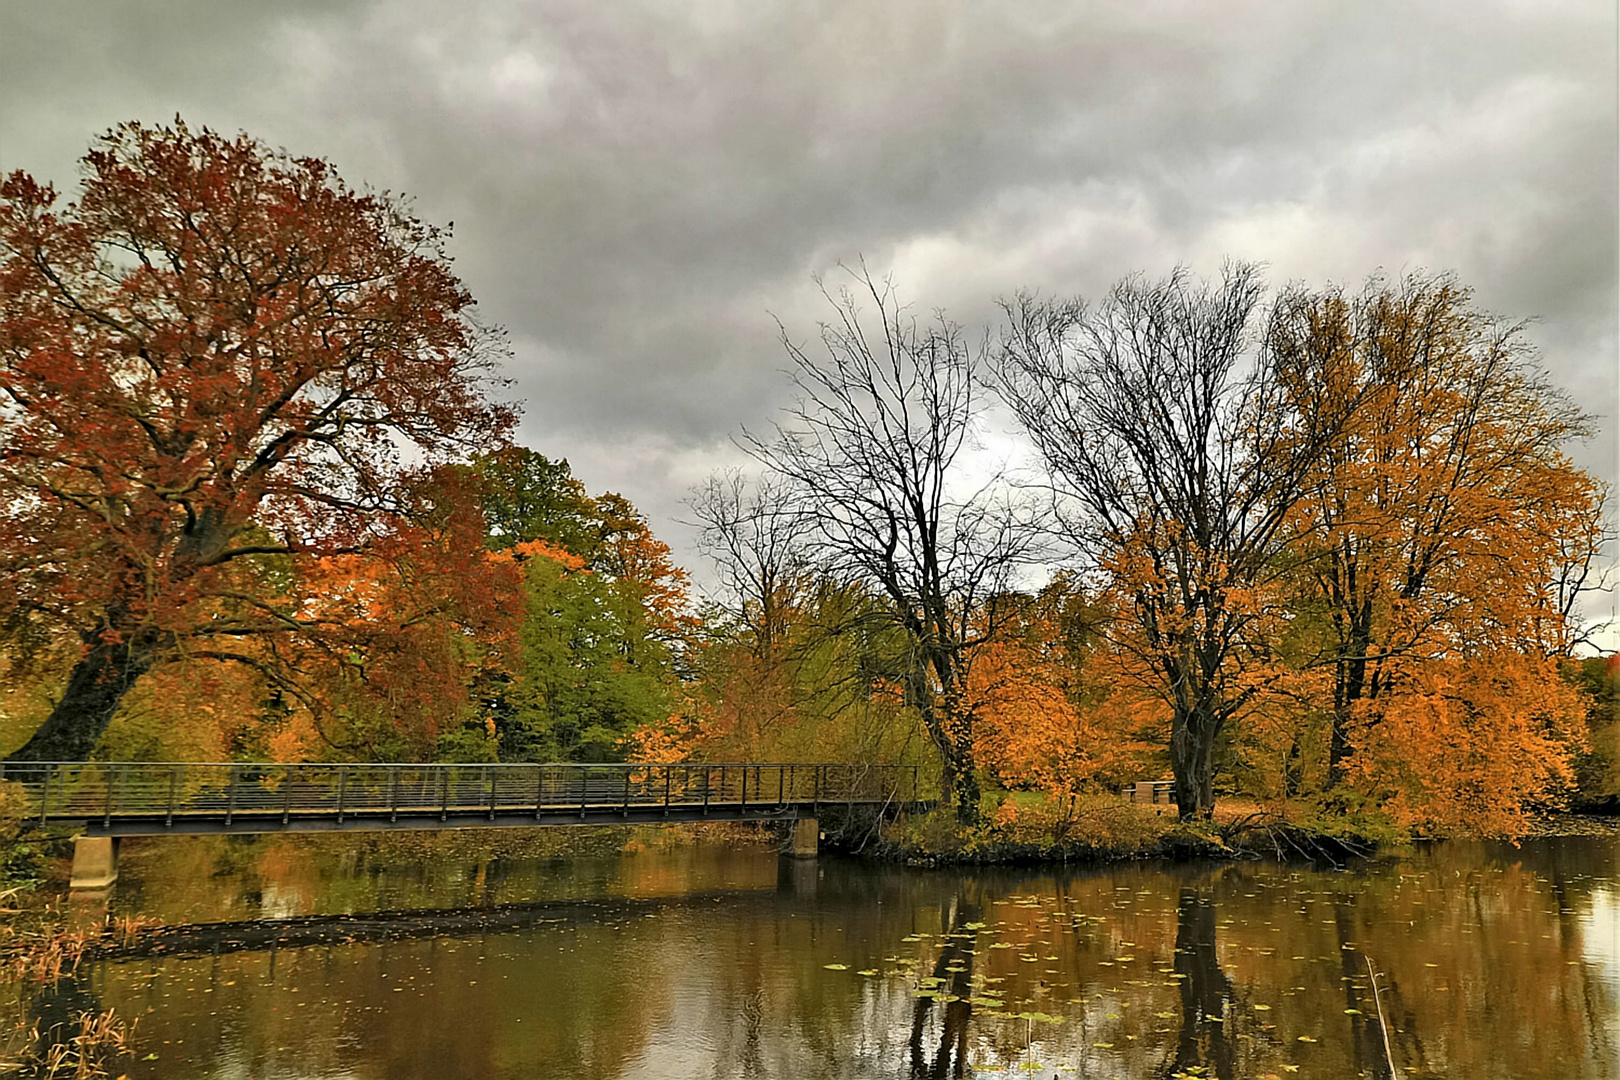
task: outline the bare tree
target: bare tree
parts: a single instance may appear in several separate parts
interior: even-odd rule
[[[907,703],[916,708],[939,757],[959,821],[978,820],[980,792],[973,747],[973,711],[965,683],[975,651],[996,633],[1014,600],[1009,587],[1036,534],[997,476],[974,478],[964,475],[979,389],[974,376],[984,353],[969,348],[959,327],[940,317],[922,327],[895,298],[891,284],[873,280],[864,268],[853,273],[854,287],[825,294],[838,315],[822,327],[814,353],[782,334],[801,397],[769,439],[744,433],[742,445],[779,478],[792,506],[799,541],[821,572],[871,590],[883,598],[882,615],[904,631],[909,650],[900,678]]]
[[[1218,286],[1196,281],[1180,268],[1162,281],[1126,278],[1098,306],[1021,297],[1006,306],[1009,323],[999,354],[1000,388],[1044,458],[1057,491],[1077,513],[1063,515],[1065,533],[1121,593],[1128,631],[1115,637],[1142,660],[1172,713],[1170,753],[1181,817],[1206,816],[1213,810],[1214,749],[1226,724],[1243,711],[1257,689],[1242,673],[1264,645],[1253,631],[1266,611],[1265,592],[1281,572],[1291,508],[1300,496],[1301,480],[1337,421],[1331,409],[1294,411],[1255,326],[1265,287],[1256,266],[1228,265]]]
[[[687,500],[699,530],[699,549],[713,563],[720,585],[720,607],[747,632],[753,653],[762,660],[770,656],[784,636],[795,599],[810,585],[811,577],[803,547],[796,542],[795,513],[779,480],[768,476],[751,481],[739,470],[730,469],[715,473]]]

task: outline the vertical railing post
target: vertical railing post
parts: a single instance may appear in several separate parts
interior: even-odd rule
[[[813,799],[813,805],[816,812],[815,816],[819,816],[819,805],[821,796],[823,775],[825,768],[823,765],[817,765],[814,778]]]
[[[621,809],[621,815],[627,817],[630,801],[631,779],[631,766],[625,765],[623,772],[622,798]]]
[[[294,778],[298,771],[297,766],[287,766],[284,771],[283,782],[283,804],[282,823],[285,827],[289,822],[294,784]]]
[[[172,827],[177,791],[181,769],[178,765],[171,768],[168,804],[165,823],[166,828]]]
[[[115,789],[114,776],[121,776],[126,766],[119,766],[115,768],[111,767],[107,777],[107,793],[104,811],[104,827],[110,826],[115,800]]]
[[[43,827],[47,823],[48,805],[51,779],[56,767],[54,766],[45,766],[45,777],[41,788],[39,825]]]
[[[391,823],[397,822],[398,798],[398,765],[390,765],[389,770],[389,810]]]
[[[441,823],[447,820],[450,795],[449,790],[449,772],[450,766],[440,765],[438,767],[441,777]]]
[[[336,800],[337,821],[341,824],[344,819],[344,807],[346,788],[347,769],[346,765],[339,765],[338,782]]]
[[[534,816],[537,821],[541,818],[544,799],[544,789],[545,769],[544,765],[536,765],[535,806]]]
[[[225,824],[228,829],[233,819],[239,781],[239,766],[233,764],[229,770],[225,819]]]
[[[787,788],[788,796],[793,802],[797,802],[796,775],[796,766],[790,765],[787,773],[788,779]]]
[[[496,809],[498,774],[499,765],[492,765],[488,767],[490,777],[489,784],[488,819],[493,821],[496,814]]]
[[[778,786],[778,806],[785,805],[784,801],[786,773],[781,765],[777,765],[779,783]]]
[[[705,763],[704,769],[703,786],[703,796],[702,811],[704,816],[707,816],[710,799],[710,785],[711,767]]]
[[[589,766],[580,765],[581,787],[579,813],[581,820],[585,819],[587,810]]]
[[[673,766],[669,764],[664,764],[664,816],[669,816],[671,795],[671,775],[673,770]]]

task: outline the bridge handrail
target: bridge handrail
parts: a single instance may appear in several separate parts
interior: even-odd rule
[[[51,820],[162,818],[170,825],[177,817],[254,818],[335,817],[448,815],[534,813],[610,808],[802,805],[806,803],[915,803],[926,799],[918,766],[844,762],[356,763],[298,762],[31,762],[0,764],[0,779],[21,783],[30,800],[29,813],[42,823]]]

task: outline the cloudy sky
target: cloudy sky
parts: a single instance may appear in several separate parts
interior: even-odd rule
[[[905,297],[971,325],[989,320],[997,297],[1021,288],[1093,295],[1123,274],[1187,264],[1208,274],[1228,255],[1268,263],[1273,281],[1358,282],[1372,270],[1454,269],[1492,311],[1530,318],[1547,367],[1601,419],[1601,436],[1574,452],[1587,467],[1612,480],[1617,464],[1617,18],[1614,0],[1049,1],[1045,0],[510,0],[51,0],[0,0],[0,166],[69,185],[91,136],[125,119],[198,123],[333,160],[349,182],[409,193],[421,218],[455,224],[454,255],[485,316],[509,328],[526,444],[569,460],[592,490],[622,490],[686,556],[692,539],[677,523],[687,488],[738,455],[728,439],[743,425],[761,428],[788,396],[774,319],[807,336],[824,311],[811,277],[857,258],[893,275]]]

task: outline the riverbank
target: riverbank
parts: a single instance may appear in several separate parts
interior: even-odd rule
[[[1252,859],[1340,863],[1350,859],[1400,851],[1420,840],[1444,839],[1405,832],[1373,815],[1332,815],[1307,806],[1272,807],[1236,799],[1221,803],[1209,822],[1179,822],[1172,807],[1135,804],[1103,796],[1061,807],[1033,800],[1005,803],[989,819],[975,827],[963,827],[944,809],[879,827],[857,821],[853,828],[834,825],[833,846],[856,853],[875,855],[915,866],[1103,863],[1147,859]],[[1620,816],[1559,812],[1537,815],[1507,841],[1551,837],[1612,837],[1620,841]]]

